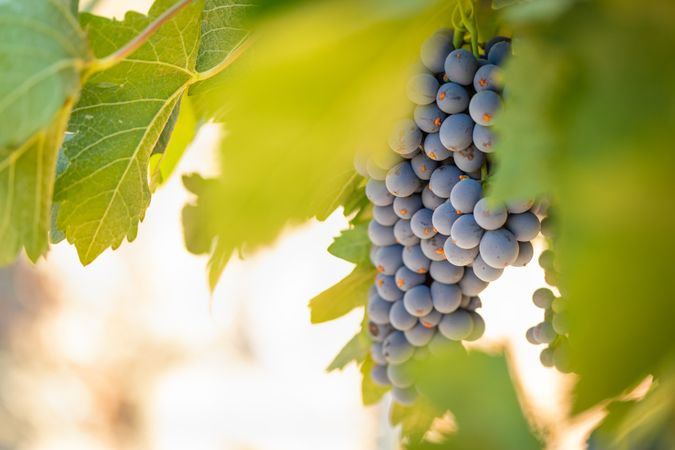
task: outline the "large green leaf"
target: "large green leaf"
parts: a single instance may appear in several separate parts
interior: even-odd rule
[[[136,237],[138,225],[150,201],[148,182],[148,159],[178,100],[193,79],[200,33],[201,4],[197,2],[182,11],[154,35],[150,40],[117,66],[92,76],[84,87],[81,98],[73,110],[69,130],[74,135],[64,146],[63,152],[68,166],[57,178],[55,200],[60,202],[57,223],[71,243],[75,244],[82,262],[87,265],[108,247],[117,248],[126,236],[130,241]],[[86,14],[82,15],[82,22],[88,31],[93,50],[98,57],[107,55],[128,42],[174,2],[170,0],[155,2],[147,17],[130,11],[122,22]]]
[[[0,149],[13,149],[23,145],[38,132],[48,128],[68,99],[77,96],[80,88],[80,72],[89,57],[85,39],[77,20],[72,14],[70,0],[24,0],[0,2],[0,121],[2,128],[0,135]]]
[[[57,114],[55,119],[49,127],[37,133],[17,149],[0,149],[0,243],[0,265],[8,264],[14,259],[21,249],[25,248],[27,254],[34,262],[48,249],[48,231],[50,227],[50,216],[58,150],[64,137],[66,125],[72,105],[72,101],[66,104]]]
[[[332,244],[328,248],[329,253],[337,257],[356,264],[367,264],[369,260],[369,256],[371,245],[367,232],[367,224],[359,224],[359,225],[341,232],[340,236],[336,237]]]
[[[252,248],[272,241],[287,223],[305,220],[313,216],[326,217],[346,198],[353,180],[352,157],[357,148],[376,150],[383,148],[392,122],[410,112],[405,97],[406,80],[417,59],[418,50],[422,40],[445,22],[446,2],[423,1],[408,4],[350,0],[338,2],[319,2],[276,15],[258,26],[255,40],[247,54],[230,72],[194,87],[191,92],[199,111],[217,114],[226,124],[228,133],[222,144],[222,171],[219,195],[211,196],[216,203],[199,202],[203,219],[216,224],[214,237],[226,253],[244,243]],[[217,278],[218,274],[212,271],[211,278]],[[225,256],[213,255],[221,261]]]
[[[202,37],[196,67],[198,71],[202,72],[211,69],[229,57],[244,41],[248,33],[248,29],[243,25],[254,7],[254,0],[205,0],[202,23]]]
[[[501,136],[495,155],[500,158],[492,193],[502,197],[552,194],[559,235],[555,242],[561,269],[561,289],[569,301],[571,362],[580,379],[575,391],[575,410],[581,410],[634,386],[670,355],[675,344],[675,327],[671,326],[675,311],[675,290],[669,280],[672,274],[675,241],[672,236],[674,222],[672,168],[675,164],[671,133],[675,125],[674,90],[675,66],[661,63],[661,55],[670,54],[675,43],[675,30],[670,20],[675,14],[675,3],[663,0],[650,3],[649,9],[628,0],[616,2],[580,2],[554,22],[524,23],[515,31],[520,37],[516,54],[506,72],[508,106],[498,125]]]

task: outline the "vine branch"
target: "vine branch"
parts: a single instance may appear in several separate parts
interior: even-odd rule
[[[180,0],[174,5],[159,16],[140,33],[125,45],[113,53],[103,58],[94,60],[90,63],[89,68],[90,73],[101,71],[114,66],[122,61],[149,40],[163,25],[174,17],[194,0]]]
[[[253,40],[251,37],[246,37],[239,46],[234,49],[220,62],[211,68],[202,72],[195,73],[192,83],[202,81],[210,78],[220,73],[230,65],[244,53],[251,45]]]

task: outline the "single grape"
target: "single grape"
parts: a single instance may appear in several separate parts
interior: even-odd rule
[[[392,386],[400,388],[406,388],[412,386],[414,382],[409,365],[404,363],[405,364],[390,364],[387,368],[387,374]]]
[[[555,297],[554,293],[548,288],[540,288],[535,290],[532,297],[533,303],[538,307],[543,309],[547,309],[551,307],[553,301],[554,301]]]
[[[506,206],[507,210],[510,214],[519,214],[524,213],[532,208],[535,203],[531,200],[512,200],[506,202]]]
[[[380,343],[373,343],[371,346],[370,353],[371,357],[376,364],[381,365],[386,365],[387,363],[384,357],[383,353],[382,344]]]
[[[558,335],[566,335],[569,331],[568,316],[566,312],[560,312],[562,313],[555,314],[552,319],[551,323],[553,328]]]
[[[542,252],[539,257],[538,262],[540,266],[545,270],[553,270],[555,267],[554,263],[555,259],[555,254],[552,250],[548,249]]]
[[[380,386],[386,386],[390,385],[390,381],[387,374],[387,365],[377,365],[372,368],[371,373],[371,377],[375,383]]]
[[[444,65],[446,57],[454,48],[452,44],[452,30],[444,29],[435,33],[424,42],[421,48],[421,60],[425,67],[434,73],[440,73],[444,71]]]
[[[451,230],[451,228],[455,221],[460,217],[451,201],[449,200],[437,207],[434,211],[432,217],[432,223],[435,229],[440,233],[449,237]]]
[[[461,309],[457,310],[444,316],[438,326],[439,332],[449,339],[458,341],[468,337],[473,333],[474,323],[470,313]]]
[[[436,93],[439,89],[440,85],[436,78],[432,75],[428,73],[421,73],[413,76],[409,81],[407,85],[407,97],[414,103],[420,105],[426,105],[432,103],[436,98]]]
[[[474,77],[473,84],[475,91],[477,92],[485,90],[490,90],[498,92],[503,89],[502,80],[503,74],[502,76],[501,70],[498,66],[491,64],[485,64],[478,69]]]
[[[396,272],[395,277],[396,283],[398,288],[403,291],[407,291],[413,287],[424,283],[426,276],[422,274],[411,271],[408,267],[402,266]]]
[[[396,244],[396,240],[393,233],[393,227],[387,227],[382,225],[378,223],[374,220],[370,220],[368,227],[368,231],[367,231],[369,238],[374,245],[379,246],[385,246],[392,245]]]
[[[434,308],[441,313],[445,314],[452,313],[460,307],[462,296],[461,290],[457,284],[446,284],[435,281],[431,283],[430,292]]]
[[[496,36],[492,38],[485,44],[485,54],[487,55],[491,49],[496,43],[505,41],[509,43],[510,39],[506,37],[502,36]]]
[[[387,206],[393,203],[394,197],[388,190],[384,182],[372,179],[367,182],[365,191],[366,195],[370,202],[377,206]]]
[[[454,154],[454,161],[456,166],[463,171],[470,173],[475,172],[478,174],[485,160],[485,154],[476,148],[475,145],[471,145],[464,149],[455,151]]]
[[[453,187],[450,197],[450,202],[457,212],[459,214],[464,214],[471,213],[476,203],[480,200],[483,191],[481,183],[470,178],[464,178]]]
[[[502,275],[504,269],[498,269],[494,268],[486,263],[479,254],[476,258],[473,264],[473,270],[475,275],[480,279],[486,282],[490,282],[495,281]]]
[[[387,206],[374,206],[373,211],[373,217],[380,225],[387,226],[393,226],[399,219],[395,213],[391,204]]]
[[[479,245],[484,231],[475,221],[473,214],[466,214],[457,218],[457,220],[452,224],[450,237],[457,246],[463,249],[470,249]]]
[[[447,260],[452,264],[459,266],[466,266],[471,265],[479,252],[479,247],[477,246],[471,249],[463,249],[454,244],[451,239],[448,239],[444,245],[444,252]]]
[[[535,332],[535,327],[531,327],[527,329],[525,337],[528,342],[534,345],[538,345],[541,343],[537,340]]]
[[[541,222],[541,232],[544,237],[551,239],[554,237],[554,232],[555,234],[553,220],[549,217],[545,217]]]
[[[383,182],[386,178],[387,170],[379,166],[371,159],[369,159],[366,164],[367,175],[370,179]]]
[[[493,147],[495,139],[494,134],[491,128],[492,127],[488,127],[476,124],[473,130],[473,141],[475,146],[481,151],[485,153],[489,153],[493,152]]]
[[[493,91],[485,90],[484,91],[480,91],[473,96],[469,105],[469,113],[472,120],[477,124],[485,126],[491,126],[494,122],[495,116],[498,115],[502,107],[501,97]]]
[[[441,125],[439,132],[439,137],[444,147],[452,151],[461,150],[467,147],[471,144],[472,140],[473,129],[475,124],[471,117],[463,113],[450,115],[446,118]]]
[[[392,396],[395,401],[403,406],[412,406],[415,402],[418,395],[416,390],[412,387],[407,388],[403,389],[402,388],[394,387],[391,392],[392,392]]]
[[[463,275],[464,271],[464,267],[454,265],[445,260],[443,261],[432,261],[430,266],[429,273],[433,279],[439,282],[447,284],[453,284],[459,282]]]
[[[483,198],[476,203],[473,213],[475,220],[484,230],[495,230],[501,227],[505,224],[508,217],[508,214],[504,205],[499,204],[495,205],[490,205],[490,201],[486,198]]]
[[[560,297],[557,297],[552,301],[551,306],[550,305],[551,309],[554,313],[560,313],[566,310],[567,307],[566,300]]]
[[[421,195],[423,207],[434,210],[444,203],[445,199],[436,195],[430,190],[429,185],[424,187]]]
[[[367,312],[369,320],[379,325],[384,325],[389,323],[389,316],[390,310],[392,303],[384,300],[378,295],[369,299],[367,305]]]
[[[389,315],[389,322],[391,326],[395,329],[400,331],[404,331],[409,329],[416,325],[418,321],[416,317],[412,315],[406,310],[402,300],[400,300],[393,303]]]
[[[416,175],[409,161],[405,161],[390,169],[386,176],[385,183],[388,190],[391,194],[397,197],[408,197],[417,191],[417,190],[421,185],[421,181]]]
[[[403,292],[397,288],[394,276],[381,274],[377,274],[376,279],[376,284],[378,295],[383,299],[389,301],[395,301],[403,297]]]
[[[423,317],[419,319],[420,324],[427,328],[431,328],[435,327],[439,323],[442,318],[442,314],[437,310],[433,309],[430,313]]]
[[[424,208],[419,210],[412,216],[410,225],[414,234],[421,239],[426,239],[430,238],[436,234],[436,231],[433,227],[432,220],[433,210],[426,208]]]
[[[438,132],[442,123],[446,116],[446,114],[438,108],[439,107],[435,104],[423,105],[418,105],[414,111],[414,121],[421,130],[427,133],[434,133]]]
[[[540,228],[540,223],[538,218],[531,212],[526,212],[518,214],[509,214],[505,227],[510,231],[511,231],[517,240],[523,242],[528,242],[534,239],[539,234]]]
[[[541,364],[545,367],[550,368],[554,366],[553,351],[550,347],[548,347],[543,349],[540,353],[540,360]]]
[[[412,271],[418,273],[423,274],[427,273],[431,262],[424,254],[421,249],[419,245],[410,246],[404,247],[403,256],[403,262],[406,267]]]
[[[383,342],[383,353],[385,357],[390,364],[400,364],[411,358],[414,352],[414,348],[407,340],[402,331],[394,331],[388,335]]]
[[[511,45],[508,41],[503,41],[494,44],[490,49],[488,53],[488,61],[492,64],[496,65],[500,65],[507,60],[511,53]]]
[[[444,252],[444,244],[447,238],[448,237],[441,234],[437,234],[432,237],[428,239],[423,239],[420,243],[420,247],[424,255],[432,261],[444,261],[446,260]]]
[[[436,195],[445,199],[449,198],[452,188],[460,181],[460,177],[464,175],[458,168],[453,165],[442,165],[434,170],[429,181],[429,189]]]
[[[365,153],[361,151],[357,151],[354,156],[353,161],[353,166],[357,173],[363,177],[368,177],[367,168],[367,164],[368,158]]]
[[[469,104],[469,95],[464,87],[458,84],[450,82],[442,85],[438,90],[435,98],[437,106],[444,112],[448,114],[454,114],[462,112],[466,110]]]
[[[478,68],[478,61],[472,53],[465,49],[457,49],[450,52],[445,61],[444,67],[446,75],[450,81],[466,86],[471,84]]]
[[[402,259],[403,246],[396,244],[380,248],[375,257],[375,266],[377,271],[386,275],[394,275],[398,269],[403,264]]]
[[[396,124],[392,133],[389,138],[389,147],[395,152],[401,155],[409,154],[415,151],[420,145],[422,141],[423,135],[422,131],[417,126],[413,120],[405,119]]]
[[[421,153],[410,161],[411,166],[415,174],[419,179],[427,181],[430,179],[432,173],[438,165],[438,163],[430,158],[424,153]]]
[[[406,246],[410,246],[418,244],[420,240],[412,231],[409,220],[399,219],[394,226],[393,230],[395,238],[399,244]]]
[[[452,152],[447,149],[442,143],[439,136],[439,133],[430,133],[425,137],[423,146],[425,154],[431,159],[437,161],[441,161],[445,160],[451,156]]]
[[[470,296],[475,296],[479,294],[487,287],[489,283],[482,280],[477,277],[471,267],[467,267],[463,277],[458,284],[463,294]]]
[[[416,317],[422,317],[430,313],[433,308],[433,304],[430,291],[430,288],[425,285],[418,285],[405,292],[403,299],[403,301],[406,311],[410,314]]]
[[[553,361],[555,366],[557,370],[563,373],[568,373],[572,372],[572,367],[569,355],[568,345],[566,341],[561,341],[553,350]]]
[[[396,197],[393,201],[393,208],[396,215],[402,219],[410,220],[415,212],[422,208],[422,203],[420,195],[414,194],[407,197]]]
[[[410,344],[416,347],[422,347],[427,345],[432,339],[436,331],[432,328],[425,327],[422,323],[418,323],[416,326],[409,330],[404,333]]]
[[[516,259],[512,264],[513,266],[518,267],[524,267],[530,262],[533,257],[534,253],[533,245],[529,242],[518,242],[519,252],[518,250],[518,255]]]
[[[464,340],[469,341],[476,341],[482,337],[485,331],[485,322],[481,315],[475,312],[470,312],[473,324],[473,330],[469,335],[464,338]]]
[[[513,234],[508,230],[501,228],[502,229],[486,231],[481,239],[479,249],[483,260],[489,265],[497,269],[502,269],[515,262],[518,256],[519,246]]]
[[[368,333],[370,337],[373,342],[382,342],[394,329],[389,325],[379,325],[369,320],[368,327]]]
[[[554,341],[557,335],[550,322],[544,321],[535,326],[534,334],[537,341],[544,344],[549,344]]]

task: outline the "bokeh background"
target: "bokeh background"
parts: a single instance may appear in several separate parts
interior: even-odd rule
[[[0,449],[63,450],[155,449],[160,450],[279,450],[286,449],[385,450],[397,448],[396,432],[387,423],[388,400],[378,407],[361,407],[359,373],[353,365],[341,372],[325,373],[325,366],[361,325],[358,311],[344,319],[319,326],[310,325],[307,301],[351,272],[352,266],[324,251],[347,222],[338,211],[326,221],[288,228],[273,245],[228,265],[214,294],[209,293],[205,269],[206,259],[189,253],[184,249],[180,212],[189,197],[180,180],[180,173],[216,174],[216,148],[221,128],[208,124],[202,127],[172,179],[156,193],[135,242],[103,255],[85,268],[66,242],[53,247],[47,258],[34,267],[23,261],[0,271]],[[540,366],[539,349],[527,343],[523,331],[540,319],[540,313],[529,300],[532,291],[543,284],[543,273],[535,263],[523,269],[510,268],[482,294],[487,331],[477,345],[483,348],[507,347],[523,405],[537,428],[550,434],[551,449],[581,449],[584,435],[598,418],[586,415],[573,422],[567,420],[569,377]],[[146,13],[150,1],[99,1],[95,12],[120,18],[128,8]]]

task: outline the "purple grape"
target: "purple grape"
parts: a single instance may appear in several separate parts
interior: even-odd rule
[[[458,84],[454,83],[444,83],[438,90],[436,97],[436,103],[442,111],[448,114],[454,114],[462,112],[466,110],[469,104],[469,96],[465,88]]]
[[[385,182],[387,190],[393,195],[397,197],[408,197],[415,193],[421,185],[421,181],[416,175],[409,161],[404,161],[389,170],[386,177]]]
[[[431,159],[437,161],[441,161],[445,160],[451,156],[452,154],[442,143],[439,136],[439,133],[431,133],[426,136],[423,147],[426,155]]]
[[[433,210],[424,207],[416,212],[411,219],[411,227],[414,234],[421,239],[427,239],[432,237],[436,234],[436,230],[433,227],[432,220]]]
[[[463,249],[454,244],[451,239],[448,239],[444,245],[444,252],[448,261],[452,264],[458,266],[466,266],[471,265],[479,252],[478,246],[471,249]],[[405,250],[404,252],[404,263],[405,261]]]
[[[474,172],[478,172],[481,168],[485,160],[485,154],[476,148],[475,145],[471,145],[463,150],[458,150],[454,152],[454,161],[457,167],[462,170],[469,173]]]
[[[435,77],[428,73],[421,73],[413,76],[409,81],[407,85],[407,97],[414,103],[420,105],[426,105],[432,103],[436,98],[436,93],[440,87],[439,83]]]
[[[412,271],[418,273],[423,274],[427,273],[431,262],[423,253],[419,245],[411,246],[404,247],[403,256],[403,262],[406,267]]]
[[[441,125],[439,132],[439,137],[443,146],[452,151],[461,150],[469,146],[472,142],[474,122],[470,116],[463,113],[450,115],[446,118]]]
[[[410,220],[415,212],[422,208],[422,203],[420,195],[416,194],[406,197],[396,197],[393,201],[393,208],[396,215],[402,219]]]
[[[395,238],[399,244],[406,246],[411,246],[419,244],[420,240],[417,236],[414,235],[410,226],[410,221],[408,220],[399,219],[394,226],[393,230]]]
[[[455,49],[447,57],[444,64],[445,72],[449,80],[464,86],[471,85],[478,67],[478,61],[472,53],[465,49]]]
[[[453,206],[458,213],[463,214],[472,213],[475,205],[480,199],[483,192],[481,183],[470,178],[465,178],[456,184],[451,191],[450,200],[451,206]]]
[[[486,231],[481,240],[479,248],[481,256],[486,263],[495,268],[502,269],[516,261],[519,249],[517,241],[512,233],[505,229],[501,228],[496,230]]]
[[[431,177],[432,172],[437,168],[438,162],[430,158],[424,153],[421,153],[410,161],[411,166],[417,177],[422,180],[428,181]]]
[[[436,196],[447,199],[450,195],[452,188],[460,181],[460,177],[464,175],[458,168],[453,165],[442,165],[433,171],[428,187]]]
[[[430,266],[429,273],[433,279],[439,282],[447,284],[453,284],[459,282],[463,276],[464,271],[464,267],[454,265],[447,261],[432,261]]]

